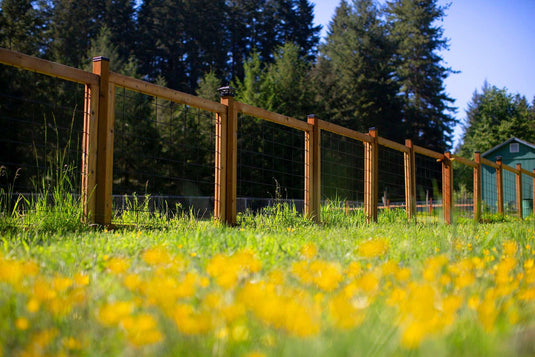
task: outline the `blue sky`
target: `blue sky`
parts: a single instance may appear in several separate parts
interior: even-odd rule
[[[445,82],[447,94],[456,100],[455,105],[458,109],[455,115],[462,123],[466,118],[466,109],[475,90],[480,90],[485,80],[499,88],[507,88],[509,93],[525,95],[531,103],[535,96],[535,0],[453,0],[449,1],[439,0],[440,5],[451,3],[442,22],[438,24],[444,28],[444,36],[450,40],[450,49],[441,53],[445,64],[460,73],[452,74]],[[323,25],[323,36],[340,0],[311,0],[315,5],[315,23]],[[463,131],[460,125],[455,128],[455,146]]]

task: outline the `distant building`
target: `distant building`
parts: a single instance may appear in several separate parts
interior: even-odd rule
[[[513,137],[504,142],[481,154],[482,157],[495,162],[497,157],[502,157],[503,164],[516,168],[516,164],[521,164],[522,168],[531,172],[535,169],[535,144]],[[496,170],[490,166],[482,165],[482,199],[486,208],[493,212],[497,212]],[[507,214],[516,212],[516,175],[510,172],[503,170],[504,208]],[[523,175],[522,179],[523,217],[531,214],[533,207],[533,179],[527,175]]]

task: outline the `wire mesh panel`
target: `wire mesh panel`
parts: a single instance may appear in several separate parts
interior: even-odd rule
[[[183,212],[192,212],[198,217],[208,218],[213,213],[214,179],[215,118],[214,114],[194,108],[138,93],[117,87],[115,102],[114,160],[113,177],[114,211],[117,219],[124,221],[126,212],[135,214],[128,219],[138,220],[141,213],[146,215],[162,214],[167,216]]]
[[[36,193],[48,195],[54,193],[79,195],[81,179],[81,153],[84,110],[84,85],[6,66],[0,65],[0,130],[0,188],[2,209],[10,209],[20,193],[31,200],[37,199]],[[27,209],[27,207],[19,205],[18,209]]]
[[[437,221],[441,217],[442,209],[442,164],[434,158],[419,154],[415,154],[416,170],[416,206],[417,216],[420,221]]]
[[[518,214],[516,198],[516,174],[505,170],[503,170],[503,185],[504,207],[504,213],[507,215],[516,215]]]
[[[498,212],[497,199],[497,192],[496,169],[482,164],[481,174],[482,188],[482,214],[494,214]]]
[[[533,214],[533,177],[523,174],[522,177],[522,213],[523,217],[527,217]]]
[[[406,205],[405,192],[404,156],[404,153],[384,146],[379,146],[379,170],[378,177],[379,209],[389,209],[394,208],[401,209],[405,209]]]
[[[299,211],[303,212],[304,200],[304,133],[298,130],[242,114],[238,116],[237,198],[237,211],[242,212],[248,210],[255,212],[264,207],[283,202],[294,204]]]
[[[453,196],[454,214],[459,217],[468,218],[474,218],[474,207],[473,180],[474,176],[472,167],[459,164],[454,168],[454,181],[457,177],[457,171],[460,175],[467,174],[470,178],[470,186],[459,185],[461,186],[454,192]]]
[[[364,198],[364,146],[362,142],[345,137],[326,131],[322,131],[321,136],[321,195],[323,200],[329,200],[344,204],[347,209],[355,209],[363,206]]]

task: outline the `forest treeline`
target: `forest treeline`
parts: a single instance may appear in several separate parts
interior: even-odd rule
[[[367,131],[369,127],[377,127],[383,136],[396,140],[411,138],[422,145],[442,152],[451,145],[452,128],[456,121],[452,114],[452,99],[445,93],[443,81],[452,71],[444,65],[439,52],[448,46],[439,23],[447,10],[435,1],[393,0],[381,4],[372,0],[340,1],[327,31],[326,41],[320,42],[320,27],[314,25],[314,5],[308,0],[75,0],[2,0],[0,16],[0,46],[79,68],[90,68],[90,56],[99,55],[110,57],[114,70],[128,72],[146,80],[163,83],[171,88],[191,93],[208,91],[200,85],[214,82],[205,79],[215,77],[221,84],[232,84],[238,88],[239,99],[287,115],[303,118],[312,113],[329,120],[360,131]]]
[[[457,122],[453,100],[445,91],[444,80],[455,71],[444,63],[440,53],[449,47],[440,24],[448,9],[435,0],[364,0],[340,1],[329,25],[324,39],[320,39],[320,27],[314,25],[314,5],[307,0],[0,0],[0,46],[90,71],[92,56],[104,56],[110,58],[111,70],[218,101],[216,88],[229,84],[237,88],[237,100],[301,119],[313,113],[321,118],[363,132],[375,126],[381,136],[400,142],[410,138],[416,144],[441,152],[451,149],[454,126]],[[176,162],[182,162],[189,152],[172,145],[168,139],[180,137],[189,142],[208,144],[210,127],[195,117],[172,108],[164,110],[170,123],[174,115],[184,121],[179,133],[164,130],[153,122],[138,119],[158,114],[162,107],[156,108],[149,97],[131,96],[123,101],[123,111],[115,124],[128,135],[126,140],[136,140],[140,145],[119,152],[118,163],[134,173],[154,166],[154,158],[163,153],[171,156],[167,167],[152,168],[172,177],[184,177],[176,171]],[[4,100],[0,104],[3,130],[0,141],[1,163],[12,163],[18,160],[31,160],[32,151],[14,144],[40,132],[18,118],[28,116],[27,104]],[[29,73],[15,73],[9,68],[0,66],[0,92],[11,98],[31,93],[33,104],[54,100],[54,108],[71,108],[73,92],[60,85],[39,87]],[[138,191],[148,180],[131,178],[136,174],[124,174],[113,181]],[[199,172],[200,182],[209,182],[211,157],[200,158],[208,165]],[[246,128],[248,137],[261,137],[262,129],[258,123],[250,122]],[[293,140],[286,134],[278,134],[270,140],[280,143]],[[54,120],[63,121],[62,127],[69,128],[68,115],[63,119],[56,112]],[[286,168],[287,173],[295,176],[301,168]],[[199,194],[210,191],[208,183],[205,189],[192,190]],[[290,182],[288,186],[300,186],[301,182]],[[472,135],[467,130],[466,141]],[[182,194],[188,190],[176,188]]]

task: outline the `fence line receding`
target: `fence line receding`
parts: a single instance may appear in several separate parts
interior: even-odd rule
[[[235,101],[232,87],[220,88],[221,100],[216,102],[111,72],[108,59],[100,57],[93,58],[93,72],[88,72],[0,48],[0,70],[10,76],[20,73],[29,73],[56,88],[63,88],[72,84],[78,89],[51,91],[56,101],[69,93],[71,106],[50,108],[50,98],[32,98],[31,93],[17,93],[11,86],[0,92],[0,119],[5,130],[0,138],[4,153],[25,145],[28,152],[30,141],[23,142],[8,129],[25,122],[42,133],[50,124],[38,122],[35,117],[55,118],[58,137],[66,137],[59,132],[68,129],[75,133],[75,148],[68,149],[81,179],[73,185],[79,190],[84,217],[87,221],[109,226],[126,209],[132,209],[133,200],[151,198],[152,202],[135,202],[142,209],[175,211],[180,207],[186,207],[227,224],[235,224],[238,210],[254,210],[277,200],[292,202],[307,216],[320,222],[322,202],[335,199],[348,214],[354,210],[363,210],[368,221],[375,222],[380,210],[400,209],[411,220],[441,220],[450,224],[455,217],[464,216],[479,221],[483,213],[513,214],[521,218],[532,214],[535,173],[503,164],[500,158],[493,162],[476,153],[469,159],[446,153],[440,153],[415,145],[409,140],[399,143],[384,138],[372,127],[368,133],[361,133],[329,122],[313,115],[300,120]],[[454,162],[472,172],[473,192],[454,192]],[[12,170],[27,164],[3,153],[0,164]],[[73,129],[63,120],[65,110],[72,111]],[[35,109],[31,118],[20,110],[24,106]],[[33,152],[38,152],[44,146],[32,139]]]

